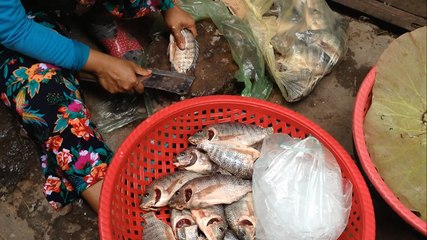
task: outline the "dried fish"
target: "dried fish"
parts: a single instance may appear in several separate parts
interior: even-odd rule
[[[168,48],[169,59],[171,63],[174,70],[180,73],[184,73],[188,70],[195,67],[198,56],[199,50],[198,44],[192,33],[188,29],[183,29],[181,32],[184,37],[185,41],[185,46],[184,50],[179,49],[174,38],[174,37],[171,33],[170,38],[170,42]]]
[[[166,175],[154,180],[146,187],[141,204],[140,203],[140,208],[144,210],[155,210],[160,207],[167,206],[169,200],[177,190],[183,186],[187,182],[195,178],[203,176],[199,174],[187,171],[177,171],[173,173]]]
[[[211,161],[207,155],[207,154],[202,152],[194,146],[190,146],[184,151],[177,155],[174,159],[174,165],[179,168],[198,173],[203,174],[210,174],[218,170],[218,166]]]
[[[144,218],[145,223],[143,231],[143,239],[146,240],[175,240],[175,237],[170,226],[157,218],[155,214],[152,212],[147,212],[149,213],[145,213],[142,217]]]
[[[205,151],[212,161],[222,168],[231,173],[242,178],[247,179],[251,179],[253,171],[253,165],[256,159],[260,156],[260,152],[253,148],[240,144],[234,142],[222,141],[210,141],[205,139],[200,142],[197,147]]]
[[[218,240],[223,239],[227,230],[228,226],[225,218],[224,209],[222,205],[216,205],[206,208],[196,209],[192,209],[191,212],[197,224],[202,232],[204,233],[208,240]]]
[[[232,175],[227,175],[215,174],[210,176],[206,176],[191,180],[181,187],[169,201],[169,206],[178,209],[196,209],[203,208],[219,204],[229,204],[239,200],[247,193],[252,191],[251,181],[242,179]]]
[[[206,127],[192,136],[190,136],[188,140],[193,144],[196,145],[205,138],[212,141],[223,140],[232,141],[249,146],[253,145],[261,141],[268,135],[273,134],[273,128],[269,127],[267,128],[263,128],[253,124],[247,124],[235,122],[236,123],[224,123],[214,124]]]
[[[244,197],[238,201],[231,204],[225,206],[225,213],[227,222],[230,228],[232,229],[239,239],[244,240],[255,240],[255,233],[256,221],[253,203],[252,197],[252,193],[249,193]]]

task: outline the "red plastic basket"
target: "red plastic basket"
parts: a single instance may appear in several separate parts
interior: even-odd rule
[[[220,122],[241,122],[249,124],[255,124],[263,127],[272,126],[276,132],[287,133],[294,137],[304,138],[310,135],[314,136],[328,148],[336,158],[342,170],[342,175],[353,183],[353,197],[351,211],[347,227],[339,239],[375,239],[375,221],[372,202],[368,188],[359,170],[351,158],[341,145],[325,131],[311,121],[300,115],[281,106],[269,102],[251,98],[236,96],[209,96],[185,100],[170,106],[158,112],[140,124],[127,138],[117,151],[107,173],[102,190],[99,214],[99,229],[101,239],[142,239],[142,212],[138,206],[140,201],[139,196],[143,194],[146,185],[156,178],[174,171],[172,160],[175,155],[188,147],[188,137],[205,126]],[[169,223],[169,211],[166,207],[157,212],[157,217]]]
[[[365,78],[357,94],[353,115],[353,136],[356,150],[364,171],[375,188],[392,209],[409,224],[422,234],[427,236],[427,223],[413,213],[404,205],[400,201],[388,187],[379,174],[375,166],[370,157],[370,155],[367,149],[364,133],[364,122],[365,116],[370,107],[372,100],[372,90],[375,80],[376,72],[376,68],[374,66]]]

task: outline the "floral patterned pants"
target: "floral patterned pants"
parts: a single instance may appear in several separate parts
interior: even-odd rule
[[[83,191],[105,177],[107,167],[112,158],[113,154],[103,140],[90,118],[90,114],[81,96],[79,82],[70,71],[46,63],[42,63],[36,60],[7,49],[0,45],[0,95],[5,105],[15,112],[21,124],[38,148],[43,175],[46,179],[43,189],[44,194],[49,202],[54,208],[58,209],[78,198]]]

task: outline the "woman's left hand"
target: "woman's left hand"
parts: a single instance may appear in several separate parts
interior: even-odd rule
[[[185,41],[184,37],[180,31],[186,28],[194,35],[192,36],[197,37],[197,32],[196,28],[195,21],[191,15],[177,6],[175,6],[165,11],[164,18],[166,24],[174,37],[178,47],[183,51],[185,47]]]

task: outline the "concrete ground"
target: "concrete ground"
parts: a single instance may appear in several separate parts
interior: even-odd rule
[[[0,157],[0,239],[99,239],[96,214],[82,201],[74,202],[72,212],[54,212],[44,198],[41,190],[43,181],[37,157],[31,142],[21,134],[16,119],[6,107],[0,105]],[[353,158],[357,162],[352,140],[352,112],[357,91],[364,77],[376,62],[383,51],[395,36],[370,23],[349,18],[349,48],[346,55],[330,74],[320,81],[312,93],[304,100],[295,104],[286,103],[276,87],[268,101],[285,106],[307,117],[324,129],[337,139]],[[377,239],[398,240],[404,239],[408,240],[424,239],[393,212],[379,196],[369,183],[374,205],[377,225],[376,229]],[[105,133],[104,137],[113,150],[117,149],[125,138],[141,120],[136,121],[110,133]],[[85,90],[87,103],[94,113],[103,102],[108,100],[109,96],[93,86],[86,85]],[[145,115],[145,110],[142,106],[139,113]],[[158,102],[154,106],[162,107]],[[164,102],[176,100],[171,98]],[[96,121],[103,121],[99,117]]]

